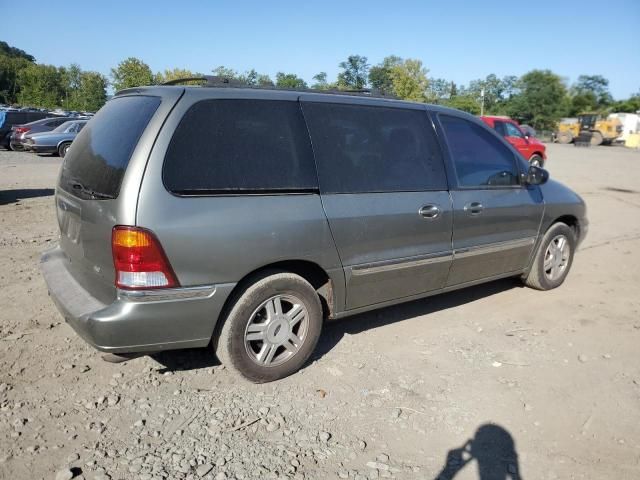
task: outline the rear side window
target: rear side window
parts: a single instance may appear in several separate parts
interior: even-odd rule
[[[465,187],[511,186],[519,184],[519,172],[516,165],[515,156],[510,149],[503,144],[499,138],[489,131],[470,121],[457,117],[445,115],[440,115],[440,121],[444,130],[454,164],[459,185]]]
[[[82,128],[65,158],[60,182],[62,188],[78,196],[88,198],[115,198],[119,193],[121,183],[132,153],[149,121],[157,109],[161,101],[159,97],[141,96],[114,97]]]
[[[349,193],[447,190],[447,183],[440,151],[431,125],[425,111],[406,109],[326,103],[303,103],[303,110],[308,124],[318,168],[321,191],[325,193]]]
[[[172,138],[166,154],[163,169],[163,180],[166,188],[177,194],[189,195],[244,192],[242,193],[300,192],[317,190],[317,178],[308,134],[297,102],[285,101],[230,99],[203,100],[195,104],[185,113]]]

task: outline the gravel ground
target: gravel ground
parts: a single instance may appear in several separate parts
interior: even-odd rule
[[[588,203],[591,228],[566,283],[557,290],[542,293],[521,287],[517,281],[506,280],[366,314],[327,325],[314,359],[303,371],[280,382],[256,386],[230,375],[206,349],[166,353],[114,365],[105,362],[68,327],[51,304],[37,266],[40,252],[57,241],[52,192],[60,159],[0,151],[0,478],[171,479],[381,478],[414,479],[638,479],[640,470],[640,153],[613,147],[584,148],[550,144],[550,174],[576,189]]]

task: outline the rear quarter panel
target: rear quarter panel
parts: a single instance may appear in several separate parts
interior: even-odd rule
[[[181,285],[186,286],[235,283],[254,270],[279,261],[302,260],[313,262],[323,268],[332,279],[338,309],[343,304],[344,276],[319,194],[235,195],[218,195],[194,197],[176,196],[166,189],[162,180],[162,170],[165,154],[173,133],[184,113],[197,101],[212,98],[260,98],[260,91],[235,91],[229,94],[223,89],[188,89],[165,123],[152,151],[140,190],[135,224],[153,231],[160,241]],[[290,92],[282,92],[282,99],[292,100]],[[278,99],[277,95],[270,91],[269,100]]]

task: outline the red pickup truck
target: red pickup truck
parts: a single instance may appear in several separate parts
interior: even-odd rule
[[[517,122],[507,117],[491,116],[480,116],[481,120],[494,129],[510,143],[533,165],[543,167],[546,161],[546,146],[536,138],[526,135]]]

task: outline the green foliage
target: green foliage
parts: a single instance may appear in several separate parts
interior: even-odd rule
[[[567,90],[561,78],[549,70],[532,70],[521,77],[518,86],[520,93],[513,95],[505,109],[507,114],[523,123],[528,124],[539,130],[554,130],[557,121],[564,115],[563,100],[567,94]]]
[[[517,77],[512,76],[508,76],[501,79],[494,74],[490,74],[484,79],[472,80],[467,88],[465,88],[463,93],[468,96],[478,100],[481,104],[482,92],[484,88],[484,109],[486,114],[497,114],[504,113],[506,106],[510,99],[517,91]]]
[[[402,58],[394,55],[384,57],[383,61],[379,64],[370,68],[368,77],[371,87],[383,94],[395,94],[393,87],[392,76],[392,69],[396,66],[402,64]]]
[[[20,86],[18,80],[19,75],[22,70],[34,64],[23,58],[10,57],[0,53],[0,102],[5,103],[15,103],[17,100],[17,96],[20,90]]]
[[[218,76],[230,79],[239,79],[239,75],[235,70],[222,66],[218,66],[212,70],[212,73],[216,76]]]
[[[455,83],[442,78],[433,78],[435,79],[430,79],[427,94],[428,101],[434,103],[442,103],[452,97],[457,95],[457,88]]]
[[[187,78],[201,76],[201,75],[193,72],[187,69],[177,68],[171,69],[165,69],[164,72],[157,72],[154,77],[154,84],[162,84],[170,81]],[[203,81],[193,81],[191,82],[186,82],[186,84],[201,84]]]
[[[118,91],[123,89],[154,84],[154,76],[149,66],[141,60],[134,57],[130,57],[119,63],[117,67],[111,69],[112,84],[115,90]]]
[[[481,110],[480,104],[477,99],[472,96],[464,94],[465,95],[457,95],[453,96],[448,100],[444,103],[448,107],[453,108],[467,112],[474,115],[479,115]]]
[[[295,74],[286,74],[282,72],[278,72],[276,75],[276,86],[279,88],[283,88],[300,89],[307,88],[306,82]]]
[[[64,83],[65,69],[59,69],[52,65],[32,64],[19,72],[17,81],[20,83],[20,91],[16,100],[21,104],[49,108],[54,108],[60,105],[64,102],[66,95],[66,91]]]
[[[362,89],[367,85],[367,81],[369,69],[369,65],[367,62],[367,57],[356,55],[350,55],[346,61],[340,63],[339,66],[342,70],[338,75],[337,87],[343,89],[353,89],[357,90]]]
[[[238,77],[239,80],[246,84],[250,86],[269,87],[273,87],[274,83],[269,75],[263,74],[258,73],[255,69],[251,69],[250,71],[246,72]]]
[[[106,77],[97,72],[82,72],[80,78],[80,83],[77,97],[77,103],[69,108],[73,110],[88,111],[94,112],[98,110],[103,106],[107,99],[106,90],[108,83]]]
[[[402,99],[420,102],[427,102],[427,90],[429,83],[427,76],[428,71],[423,67],[421,60],[407,59],[391,68],[390,75],[394,93]]]
[[[28,54],[24,51],[15,47],[9,46],[5,41],[0,41],[0,55],[6,56],[10,58],[16,58],[25,60],[31,63],[35,63],[35,59],[32,55]]]
[[[328,83],[327,78],[327,73],[325,72],[321,72],[313,76],[313,78],[316,83],[312,84],[311,88],[321,90],[327,90],[333,87],[332,86],[332,85]]]
[[[635,113],[640,112],[640,92],[626,100],[615,102],[611,105],[611,109],[613,112],[626,113]]]
[[[580,75],[577,81],[571,88],[568,96],[565,100],[565,115],[572,117],[585,112],[604,112],[611,106],[613,100],[608,88],[609,81],[600,75]]]

